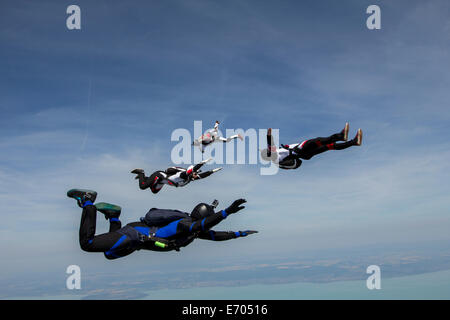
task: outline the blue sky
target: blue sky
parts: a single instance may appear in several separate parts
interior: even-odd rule
[[[114,1],[3,1],[0,12],[0,151],[0,211],[2,216],[0,250],[3,254],[0,277],[5,278],[43,271],[64,272],[68,264],[78,264],[86,270],[101,268],[117,272],[123,267],[138,269],[153,265],[185,267],[223,261],[237,262],[243,257],[301,257],[304,251],[362,246],[413,245],[424,242],[448,242],[449,218],[449,75],[449,1],[376,1],[382,11],[382,30],[370,31],[365,27],[365,9],[375,1],[341,1]],[[333,134],[349,120],[352,136],[360,126],[364,131],[364,146],[339,152],[329,152],[304,163],[298,171],[279,172],[276,176],[260,176],[257,165],[230,165],[212,177],[181,189],[167,188],[156,196],[139,190],[130,170],[140,166],[148,172],[170,166],[171,132],[178,127],[193,130],[194,120],[202,120],[205,128],[220,120],[222,128],[279,128],[281,143],[293,143],[300,139]],[[99,192],[98,200],[116,203],[123,207],[123,222],[132,222],[153,206],[189,210],[198,202],[219,199],[223,207],[241,196],[248,200],[246,212],[230,217],[215,229],[229,230],[257,229],[261,232],[255,236],[219,244],[198,241],[180,253],[159,254],[143,251],[112,264],[100,255],[84,253],[79,249],[77,240],[80,211],[64,193],[72,187],[91,188]],[[82,8],[82,30],[68,31],[65,23],[67,6],[75,3]],[[107,230],[104,218],[98,220],[100,233]]]

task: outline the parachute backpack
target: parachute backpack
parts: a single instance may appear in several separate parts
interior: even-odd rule
[[[164,226],[174,221],[181,219],[188,218],[190,214],[177,210],[161,209],[155,208],[151,208],[145,216],[139,220],[144,223],[150,227],[157,227]]]
[[[145,217],[141,217],[140,221],[144,223],[150,227],[160,227],[165,226],[174,221],[190,217],[194,214],[195,217],[198,212],[201,217],[204,213],[203,210],[208,209],[207,211],[214,213],[214,209],[218,206],[218,201],[214,199],[213,204],[209,205],[202,203],[196,206],[191,214],[177,210],[153,208],[149,210]]]

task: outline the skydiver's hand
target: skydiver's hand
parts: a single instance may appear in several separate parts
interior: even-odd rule
[[[245,206],[241,206],[241,204],[245,203],[247,201],[244,199],[237,199],[239,200],[235,200],[232,205],[231,205],[226,209],[225,210],[227,214],[232,214],[237,212],[245,208]]]
[[[251,234],[258,233],[258,231],[250,230],[246,230],[244,231],[238,231],[240,236],[241,237],[245,237]]]

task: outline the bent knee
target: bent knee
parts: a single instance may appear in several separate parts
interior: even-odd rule
[[[113,260],[119,258],[118,256],[114,256],[106,253],[105,251],[104,253],[104,257],[108,260]]]
[[[149,187],[144,184],[146,183],[139,183],[139,188],[142,190],[144,190]]]
[[[82,250],[88,252],[92,252],[92,240],[88,240],[90,241],[83,241],[81,242],[80,240],[80,246]]]

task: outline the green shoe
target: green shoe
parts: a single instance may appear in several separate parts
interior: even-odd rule
[[[72,189],[67,192],[68,197],[76,199],[79,207],[83,207],[85,203],[85,202],[89,201],[93,203],[94,203],[97,195],[97,192],[92,190],[82,189]]]
[[[98,211],[102,212],[105,216],[106,219],[114,218],[118,218],[120,215],[121,211],[121,207],[113,204],[102,202],[98,203],[96,203],[95,206],[96,207]]]

